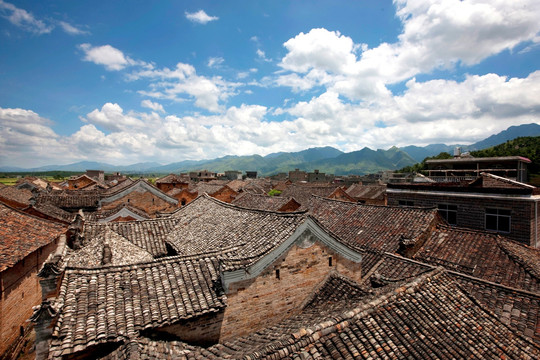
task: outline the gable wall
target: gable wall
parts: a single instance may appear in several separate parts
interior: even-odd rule
[[[299,312],[303,303],[322,282],[331,271],[337,271],[344,275],[359,281],[361,277],[361,265],[344,258],[318,242],[308,248],[304,248],[294,245],[288,252],[278,259],[258,276],[254,279],[241,281],[231,284],[227,294],[228,298],[221,329],[220,342],[239,336],[245,335],[278,322]],[[276,268],[280,273],[280,278],[276,279]],[[329,266],[329,256],[332,256],[332,267]]]
[[[102,203],[102,210],[108,210],[113,209],[122,204],[128,204],[140,209],[144,209],[145,212],[151,216],[155,215],[156,212],[170,212],[178,207],[174,204],[169,203],[148,191],[141,192],[139,191],[133,191],[114,201],[106,203]]]

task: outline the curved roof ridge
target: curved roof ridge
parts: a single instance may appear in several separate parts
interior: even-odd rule
[[[366,204],[338,199],[328,198],[315,194],[311,194],[311,196],[322,200],[327,201],[336,202],[346,204],[353,206],[363,207],[382,208],[389,208],[419,210],[435,210],[436,208],[435,206],[429,207],[402,206],[396,205],[386,205],[370,204]]]

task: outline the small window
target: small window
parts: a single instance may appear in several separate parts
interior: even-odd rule
[[[440,215],[451,225],[456,225],[457,223],[457,206],[455,205],[443,204],[438,204],[438,210]]]
[[[328,263],[329,267],[332,267],[333,265],[333,260],[331,256],[329,257],[328,258]]]
[[[410,200],[399,200],[398,203],[399,206],[410,207],[414,206],[414,202]]]
[[[485,229],[500,232],[509,233],[511,228],[511,211],[506,209],[486,208],[485,213]]]
[[[276,280],[277,278],[279,281],[280,277],[280,271],[281,270],[277,269],[275,271]]]

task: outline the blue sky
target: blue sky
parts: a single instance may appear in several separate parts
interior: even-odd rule
[[[540,122],[540,3],[536,0],[489,0],[301,1],[8,1],[0,0],[0,165],[27,167],[90,160],[124,165],[148,161],[167,163],[191,159],[206,159],[229,155],[267,154],[280,151],[296,151],[315,146],[333,146],[347,152],[369,147],[373,149],[412,145],[471,143],[515,125]]]

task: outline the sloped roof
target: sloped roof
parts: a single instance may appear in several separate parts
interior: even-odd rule
[[[292,197],[302,205],[301,209],[308,209],[310,200],[313,194],[314,195],[326,198],[330,196],[340,185],[334,184],[302,184],[294,183],[287,187],[280,195],[284,197]]]
[[[71,223],[74,219],[75,215],[60,208],[54,205],[49,203],[44,203],[43,202],[33,205],[31,205],[27,208],[22,210],[26,212],[32,214],[35,212],[40,213],[48,217],[56,219],[67,223]],[[36,216],[41,217],[39,214]]]
[[[156,184],[163,183],[182,183],[189,182],[189,177],[183,177],[179,175],[175,174],[169,174],[155,181]]]
[[[67,230],[67,226],[52,221],[44,220],[16,210],[0,203],[0,272],[14,265],[36,250],[52,242]]]
[[[53,330],[50,355],[54,358],[74,353],[96,344],[121,341],[136,337],[144,329],[174,324],[182,320],[221,310],[226,306],[226,298],[220,285],[217,260],[210,258],[184,258],[176,257],[148,263],[125,266],[117,266],[95,269],[77,269],[67,268],[60,288],[57,306],[60,310],[58,319]]]
[[[440,223],[427,240],[414,256],[415,259],[428,263],[437,265],[493,282],[530,291],[540,291],[539,279],[534,273],[529,271],[509,256],[510,249],[521,249],[512,242],[498,235],[474,230],[451,227]],[[540,263],[540,252],[536,251],[527,252],[531,258],[530,263]]]
[[[221,254],[229,269],[247,266],[274,249],[290,237],[296,229],[306,218],[306,213],[282,213],[244,209],[217,200],[203,194],[171,215],[178,224],[166,239],[180,255],[212,254]]]
[[[126,179],[122,181],[117,183],[116,185],[111,187],[103,192],[104,195],[107,195],[111,194],[116,193],[127,187],[128,187],[135,182],[135,181],[128,177]]]
[[[25,189],[19,189],[14,186],[4,186],[0,188],[0,200],[3,198],[9,201],[12,201],[21,205],[22,206],[31,204],[30,201],[34,195],[31,190]]]
[[[401,239],[407,239],[411,242],[415,242],[426,235],[438,218],[437,210],[431,209],[404,207],[367,205],[328,199],[317,196],[312,196],[309,205],[311,215],[326,228],[347,244],[356,248],[372,249],[391,252],[397,252]]]
[[[317,358],[331,359],[368,358],[438,358],[443,359],[466,358],[514,358],[523,357],[535,358],[540,356],[540,348],[512,331],[468,297],[450,277],[440,270],[427,273],[405,284],[399,284],[389,289],[384,293],[355,302],[353,307],[345,307],[340,314],[305,311],[295,318],[287,320],[286,333],[282,330],[283,323],[246,337],[201,351],[202,356],[207,351],[215,356],[237,358],[266,359]],[[290,331],[294,327],[290,322],[296,318],[296,330]]]
[[[215,193],[224,187],[224,184],[212,184],[204,182],[199,182],[189,187],[191,188],[188,188],[192,191],[194,190],[198,192],[198,194],[202,195],[204,193],[211,195]]]
[[[383,199],[386,191],[386,185],[368,185],[352,184],[346,191],[351,197],[358,199],[366,199],[379,200]]]
[[[121,216],[123,217],[130,216],[135,220],[151,219],[150,218],[147,213],[129,204],[119,204],[119,205],[112,209],[106,210],[99,210],[95,212],[90,213],[86,215],[87,220],[94,221],[105,221],[111,219]]]
[[[114,192],[108,192],[102,196],[101,201],[103,203],[107,203],[115,201],[121,198],[134,191],[147,191],[169,203],[176,204],[178,203],[178,200],[168,195],[156,187],[150,184],[142,179],[138,179],[138,180],[124,187],[120,188]]]
[[[277,211],[291,201],[297,201],[292,198],[280,196],[271,196],[259,194],[247,193],[246,192],[241,194],[232,201],[234,205],[246,208],[256,209],[260,210]]]
[[[85,268],[95,268],[104,266],[102,260],[105,245],[110,249],[111,253],[110,265],[127,265],[146,262],[151,262],[154,258],[150,253],[142,248],[135,245],[116,232],[106,226],[101,233],[95,238],[88,242],[83,248],[76,251],[71,251],[66,261],[68,267]]]
[[[469,296],[443,270],[439,269],[425,273],[406,282],[400,282],[369,294],[350,281],[339,276],[331,277],[321,289],[320,301],[309,303],[301,313],[270,327],[249,335],[206,348],[199,348],[176,342],[171,342],[139,338],[130,343],[131,347],[139,349],[151,359],[170,357],[181,357],[203,359],[332,359],[432,358],[443,359],[468,358],[539,358],[540,347],[511,330]],[[106,358],[118,359],[127,353],[130,347],[124,346]],[[324,293],[333,294],[333,298],[327,299]]]
[[[454,271],[448,271],[448,275],[459,284],[461,289],[474,298],[498,317],[500,321],[526,337],[532,339],[540,345],[540,297],[540,293],[527,291],[502,285]],[[366,268],[366,273],[361,284],[367,288],[383,286],[396,283],[419,275],[435,269],[435,266],[402,257],[398,255],[386,253],[382,255],[381,260],[370,268]]]
[[[88,222],[84,225],[84,234],[85,243],[93,239],[101,237],[106,228],[117,233],[132,243],[152,254],[155,257],[165,256],[167,253],[166,242],[169,234],[174,228],[177,223],[176,219],[166,218],[159,218],[159,219],[136,221],[122,222],[98,223]]]
[[[56,190],[46,193],[40,193],[36,200],[36,204],[40,205],[42,204],[49,203],[54,205],[63,209],[72,209],[97,208],[99,205],[99,201],[101,197],[100,191],[70,190]]]

